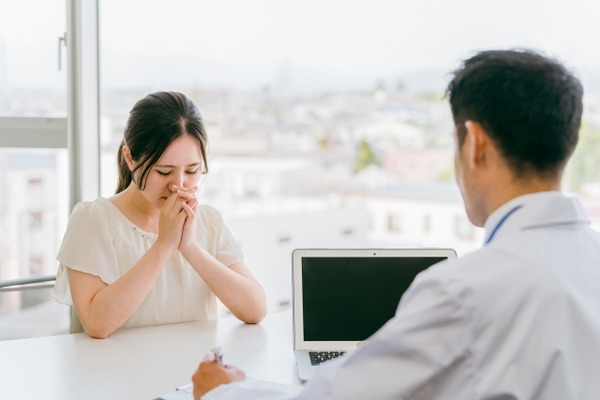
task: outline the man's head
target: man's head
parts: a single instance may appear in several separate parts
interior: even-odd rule
[[[472,161],[476,167],[478,159],[479,133],[486,144],[492,145],[497,157],[494,162],[503,164],[512,181],[524,184],[532,180],[546,180],[560,182],[563,170],[577,143],[582,111],[583,90],[579,81],[558,62],[531,51],[523,50],[497,50],[481,52],[465,61],[456,72],[447,89],[456,130],[458,159],[466,141],[476,153]],[[457,177],[466,203],[481,202],[473,192],[478,191],[474,185],[469,186],[460,181],[471,177],[458,176],[460,165],[457,165]],[[491,210],[481,210],[477,216],[469,215],[475,225],[482,225]]]

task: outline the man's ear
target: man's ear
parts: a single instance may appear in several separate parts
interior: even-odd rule
[[[135,167],[135,163],[133,159],[129,148],[127,145],[123,145],[122,150],[124,158],[131,172],[134,168]]]
[[[470,120],[465,121],[466,134],[465,139],[466,155],[468,166],[472,169],[483,166],[485,164],[489,149],[490,141],[489,135],[488,135],[486,130],[482,127],[480,123]]]

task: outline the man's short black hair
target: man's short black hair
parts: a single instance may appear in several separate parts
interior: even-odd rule
[[[530,50],[493,50],[480,52],[465,61],[455,74],[448,86],[447,90],[458,137],[459,147],[463,142],[466,131],[464,125],[467,120],[478,122],[490,135],[517,176],[522,176],[532,172],[541,175],[559,175],[577,144],[583,106],[582,101],[583,89],[578,79],[557,61]]]

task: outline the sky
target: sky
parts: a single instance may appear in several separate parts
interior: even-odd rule
[[[564,62],[590,87],[600,86],[600,51],[595,51],[600,39],[600,2],[593,0],[412,0],[218,0],[209,1],[191,0],[100,0],[101,64],[102,84],[108,88],[156,85],[195,85],[209,87],[256,89],[276,84],[285,84],[293,88],[316,89],[372,88],[378,81],[393,83],[401,81],[410,89],[443,89],[449,73],[459,65],[460,60],[481,49],[519,47],[535,48]],[[65,29],[65,0],[0,0],[0,85],[64,85],[64,72],[58,71],[57,40]]]

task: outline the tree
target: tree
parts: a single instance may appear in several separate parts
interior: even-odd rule
[[[365,139],[361,139],[357,145],[357,149],[353,167],[353,172],[356,173],[366,168],[370,165],[378,165],[378,159],[376,154],[369,142]]]

